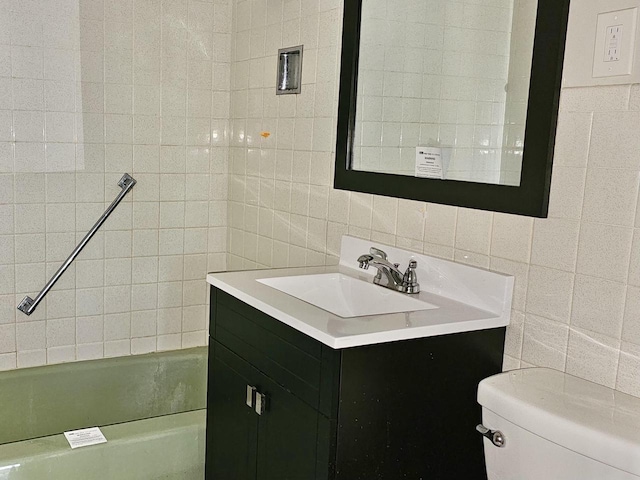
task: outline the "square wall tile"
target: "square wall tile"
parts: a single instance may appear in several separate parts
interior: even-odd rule
[[[43,79],[43,53],[42,48],[36,47],[32,47],[14,46],[11,50],[11,63],[12,61],[11,76],[14,78],[20,78]]]
[[[145,337],[141,338],[131,338],[131,355],[141,355],[145,353],[150,353],[156,351],[156,337]]]
[[[127,312],[127,313],[110,314],[104,316],[104,336],[105,342],[117,340],[128,340],[131,336],[131,314]]]
[[[105,285],[124,285],[131,284],[132,274],[132,261],[128,258],[116,258],[112,259],[106,259],[104,267],[105,269]]]
[[[483,254],[488,256],[490,248],[490,243],[493,219],[493,213],[489,212],[460,208],[458,210],[456,231],[455,244],[455,248]]]
[[[631,169],[637,171],[640,167],[640,159],[637,154],[640,149],[640,137],[636,134],[640,129],[640,111],[619,111],[617,112],[595,112],[593,121],[592,135],[589,154],[589,165],[594,167]]]
[[[46,349],[39,349],[35,350],[26,350],[17,352],[17,368],[26,368],[40,366],[46,364],[47,357],[47,353]]]
[[[349,218],[349,223],[354,226],[367,229],[371,228],[373,201],[373,195],[355,193],[351,193],[350,197]]]
[[[576,271],[583,274],[599,277],[618,282],[627,282],[629,267],[629,263],[633,233],[633,229],[629,227],[620,227],[608,225],[584,222],[581,226]]]
[[[13,133],[15,141],[22,142],[44,142],[45,122],[45,117],[42,111],[14,111],[13,118]]]
[[[103,313],[104,309],[104,288],[78,288],[76,292],[76,316],[82,316],[99,315]]]
[[[154,283],[150,284],[140,285],[132,285],[131,290],[131,311],[133,312],[139,310],[150,310],[158,307],[158,285]]]
[[[523,313],[512,311],[510,322],[507,328],[505,340],[505,354],[515,358],[520,358],[522,353],[524,326],[525,315]]]
[[[46,281],[45,276],[45,263],[30,263],[28,264],[17,264],[15,268],[15,288],[17,293],[25,293],[36,292],[40,290]]]
[[[609,86],[572,88],[564,89],[561,95],[560,112],[609,112],[626,110],[628,106],[630,91],[630,85],[617,85]]]
[[[75,346],[73,349],[75,353],[76,331],[76,320],[73,316],[69,318],[53,319],[46,321],[46,341],[47,347]]]
[[[11,370],[17,368],[16,352],[6,354],[0,354],[0,371]]]
[[[633,226],[635,219],[636,206],[638,198],[638,187],[640,179],[640,171],[618,170],[607,168],[589,168],[587,172],[582,219],[587,222],[594,222],[612,225]]]
[[[620,340],[585,330],[573,328],[570,331],[567,355],[566,372],[604,386],[611,388],[615,387],[620,347]]]
[[[4,324],[0,326],[0,354],[4,354],[16,351],[16,324]]]
[[[553,321],[532,315],[527,315],[525,319],[522,353],[522,360],[532,365],[551,368],[562,371],[564,371],[566,361],[568,342],[569,328],[567,325],[558,323]]]
[[[43,80],[35,79],[22,79],[14,78],[12,83],[13,89],[13,106],[15,110],[38,111],[44,111],[44,85]]]
[[[67,346],[62,346],[47,348],[47,364],[57,364],[62,363],[71,362],[76,360],[76,345],[69,345]]]
[[[624,309],[625,293],[625,285],[598,278],[581,275],[576,276],[571,320],[572,327],[582,328],[614,338],[619,339],[621,335]]]
[[[18,351],[33,350],[44,349],[46,346],[46,322],[42,321],[32,321],[28,322],[16,323],[16,345]]]
[[[494,215],[491,242],[491,256],[507,259],[519,262],[529,262],[531,251],[531,239],[534,222],[532,218],[503,214],[498,213]]]
[[[131,321],[131,337],[139,337],[154,336],[156,333],[156,324],[157,314],[156,310],[144,311],[132,312]]]
[[[131,307],[131,286],[126,285],[124,286],[108,286],[104,288],[104,314],[110,314],[130,312]],[[105,320],[106,322],[106,315]]]
[[[103,341],[104,337],[103,331],[104,329],[104,318],[101,314],[96,316],[82,317],[76,317],[76,341],[78,345],[85,344],[94,344]]]
[[[627,342],[640,344],[640,288],[629,286],[627,286],[626,298],[624,312],[622,332],[622,340]]]
[[[45,234],[28,234],[26,235],[15,235],[15,263],[24,263],[45,262]]]
[[[78,361],[83,360],[91,360],[95,359],[104,358],[104,343],[93,343],[91,344],[81,344],[77,345],[76,350],[76,358]]]
[[[544,267],[532,266],[529,268],[528,281],[528,285],[526,297],[526,311],[546,318],[552,319],[558,322],[568,323],[571,315],[573,285],[574,283],[574,275],[568,272]]]
[[[208,336],[206,331],[202,330],[203,331],[186,332],[182,334],[182,348],[190,348],[200,346],[206,346],[208,343]]]
[[[396,230],[393,232],[402,237],[420,241],[423,239],[425,219],[427,215],[427,205],[421,202],[400,199],[398,206],[398,213]]]
[[[640,229],[634,229],[633,234],[633,238],[631,250],[631,256],[629,265],[629,269],[628,284],[636,286],[640,286]]]
[[[567,271],[571,272],[575,271],[580,224],[575,220],[555,219],[536,219],[534,224],[533,233],[533,241],[531,257],[531,263],[534,264]]]
[[[586,169],[581,167],[569,167],[554,165],[552,177],[549,205],[549,218],[561,218],[578,220],[581,218],[585,186]]]
[[[621,347],[616,385],[616,389],[634,396],[640,397],[640,382],[638,372],[640,369],[640,345],[636,344],[623,342]]]
[[[640,84],[636,84],[631,86],[630,98],[629,105],[629,109],[633,111],[640,110]]]
[[[126,356],[132,353],[131,345],[131,341],[127,339],[123,340],[108,341],[104,343],[104,357],[115,357]]]
[[[46,301],[46,315],[48,320],[52,319],[71,318],[75,316],[75,290],[68,289],[60,290],[53,289],[47,294]]]

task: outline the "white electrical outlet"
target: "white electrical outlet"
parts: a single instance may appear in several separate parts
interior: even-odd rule
[[[636,26],[638,14],[638,8],[628,9],[598,14],[592,76],[593,78],[629,75],[633,72],[634,48],[634,42],[636,38]]]
[[[620,61],[620,51],[624,27],[623,25],[607,26],[606,32],[605,43],[604,62],[613,62]]]

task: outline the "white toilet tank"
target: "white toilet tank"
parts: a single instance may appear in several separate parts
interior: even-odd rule
[[[557,371],[543,368],[532,368],[507,372],[484,379],[478,386],[478,401],[482,407],[483,426],[491,430],[503,433],[504,447],[498,447],[485,437],[484,446],[488,480],[640,480],[640,399]]]

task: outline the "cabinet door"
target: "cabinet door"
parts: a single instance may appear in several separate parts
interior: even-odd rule
[[[206,480],[221,480],[226,479],[251,480],[256,478],[256,455],[258,416],[252,408],[246,404],[247,385],[252,385],[246,375],[240,374],[250,367],[241,360],[225,355],[223,360],[218,354],[222,348],[213,342],[210,350],[207,425]]]
[[[257,476],[258,480],[311,480],[316,478],[316,466],[319,412],[296,397],[268,378],[264,376],[258,390],[266,396],[266,404],[264,413],[259,417],[258,444],[258,459]]]

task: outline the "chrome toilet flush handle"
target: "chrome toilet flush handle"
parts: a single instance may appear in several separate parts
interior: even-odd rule
[[[476,425],[476,430],[493,443],[496,447],[502,448],[505,446],[506,440],[502,432],[497,430],[491,430],[481,424]]]

